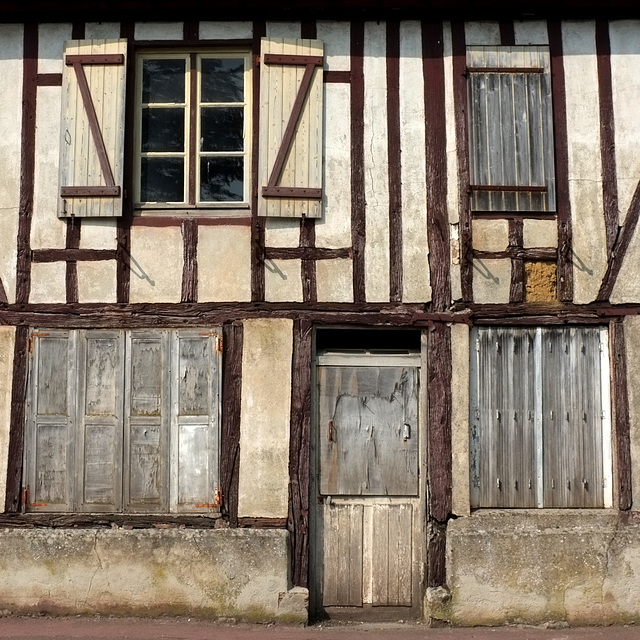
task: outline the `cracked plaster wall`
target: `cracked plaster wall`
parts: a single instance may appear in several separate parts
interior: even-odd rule
[[[43,612],[55,614],[170,615],[189,615],[199,617],[234,617],[247,620],[305,622],[307,617],[305,594],[289,592],[288,563],[288,532],[281,530],[238,530],[150,529],[126,530],[115,528],[98,530],[78,529],[33,530],[0,529],[0,608],[15,613]]]
[[[532,510],[508,511],[482,510],[469,517],[450,521],[447,533],[447,568],[449,593],[444,597],[428,599],[430,617],[446,620],[458,625],[486,625],[512,623],[537,624],[552,621],[562,621],[572,624],[618,624],[640,621],[640,525],[640,518],[603,511]]]

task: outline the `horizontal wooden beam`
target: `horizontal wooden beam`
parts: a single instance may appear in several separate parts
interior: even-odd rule
[[[238,519],[238,528],[258,528],[262,529],[267,528],[278,528],[283,529],[287,527],[287,518],[260,518],[242,517]]]
[[[115,260],[117,256],[117,250],[87,249],[68,249],[46,249],[32,250],[32,262],[56,262],[79,261],[94,261]]]
[[[534,261],[557,261],[557,248],[552,247],[542,248],[532,248],[510,247],[503,251],[484,251],[474,250],[473,254],[476,259],[514,259]]]
[[[200,216],[189,214],[179,216],[157,215],[146,215],[134,216],[131,221],[131,226],[154,227],[167,227],[176,226],[181,227],[185,220],[193,220],[197,222],[198,226],[251,226],[252,220],[251,215],[243,216]]]
[[[264,249],[265,259],[279,259],[283,260],[292,259],[315,260],[348,258],[352,258],[352,251],[350,247],[332,249],[319,247],[268,247]]]
[[[37,76],[37,86],[62,86],[62,73],[38,73]]]
[[[341,71],[325,70],[324,72],[323,79],[325,83],[351,83],[351,71]]]
[[[219,514],[197,516],[193,515],[189,516],[154,515],[146,514],[135,515],[127,514],[58,514],[54,513],[12,514],[5,513],[0,515],[0,527],[15,528],[112,528],[114,525],[128,529],[149,528],[165,529],[174,528],[215,528],[216,524],[220,518]]]

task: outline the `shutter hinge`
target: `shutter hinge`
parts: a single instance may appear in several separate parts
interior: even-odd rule
[[[218,488],[214,488],[214,503],[208,503],[196,504],[196,508],[220,508],[222,505],[222,491]]]
[[[48,503],[29,503],[29,488],[25,486],[22,490],[22,501],[23,507],[44,507],[48,506]]]
[[[217,334],[216,339],[216,347],[218,352],[222,354],[223,348],[223,338],[222,334]]]

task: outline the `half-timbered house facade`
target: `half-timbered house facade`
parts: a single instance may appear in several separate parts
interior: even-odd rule
[[[640,18],[622,2],[540,2],[515,9],[509,3],[373,2],[230,3],[157,2],[162,21],[134,0],[63,4],[30,0],[4,3],[0,31],[0,490],[0,609],[15,612],[166,614],[300,622],[323,616],[369,619],[423,618],[465,625],[516,622],[608,623],[640,620],[640,395],[635,387],[640,359],[639,129]]]

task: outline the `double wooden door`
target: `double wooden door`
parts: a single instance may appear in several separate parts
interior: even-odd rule
[[[422,448],[420,393],[420,354],[384,355],[366,354],[328,354],[318,355],[316,368],[317,398],[312,457],[315,463],[313,513],[312,607],[317,615],[356,617],[406,617],[419,610],[424,547],[423,524],[425,518],[421,472]]]

